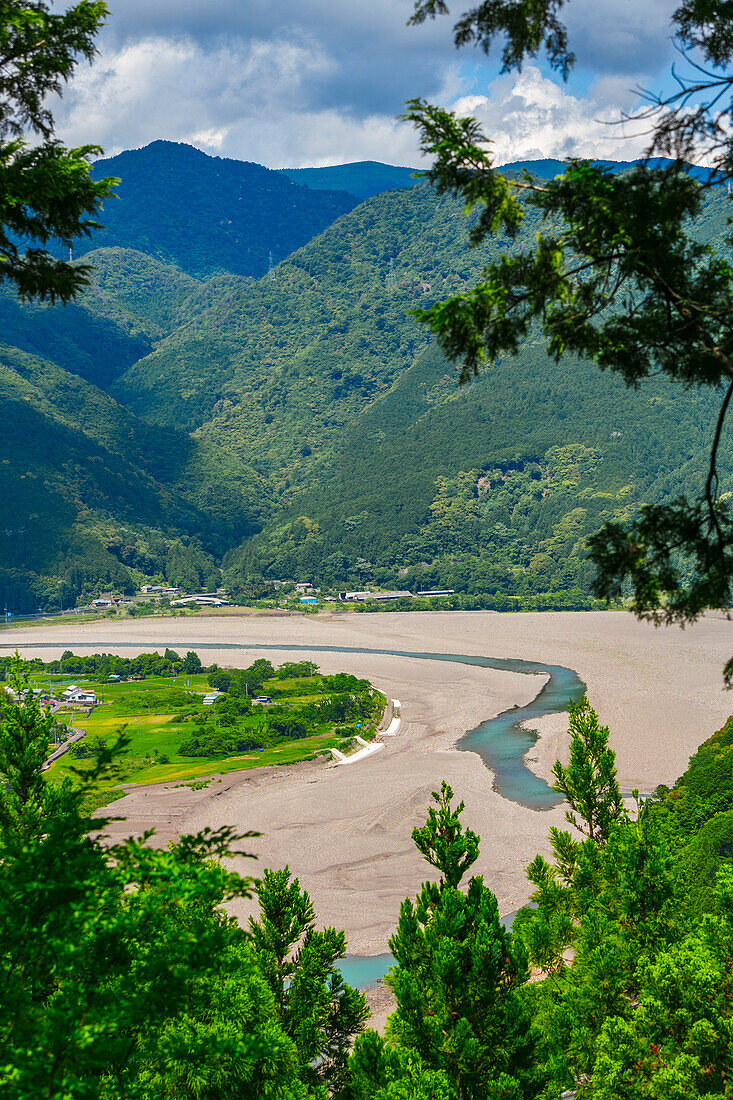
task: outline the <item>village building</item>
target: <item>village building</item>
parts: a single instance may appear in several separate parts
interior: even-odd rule
[[[171,601],[171,606],[183,606],[189,603],[193,602],[200,606],[210,606],[219,607],[229,605],[229,601],[223,597],[204,593],[199,594],[194,594],[183,596],[176,600]]]
[[[365,602],[369,601],[384,602],[391,601],[403,598],[412,598],[412,593],[406,590],[386,591],[377,591],[364,590],[360,591],[350,591],[339,592],[338,597],[341,602]]]
[[[163,597],[171,597],[180,595],[181,591],[180,587],[146,584],[141,586],[140,593],[147,595],[154,595]]]
[[[96,695],[93,691],[87,690],[80,688],[76,685],[72,685],[64,691],[62,695],[62,699],[67,702],[91,706],[96,705],[98,701]]]

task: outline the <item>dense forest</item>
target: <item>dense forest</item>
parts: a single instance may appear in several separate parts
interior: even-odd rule
[[[77,599],[111,589],[132,593],[143,578],[163,574],[170,582],[190,589],[219,583],[221,555],[233,539],[257,528],[270,496],[262,478],[227,451],[208,440],[197,440],[175,429],[153,430],[96,387],[50,362],[14,348],[0,348],[0,386],[4,418],[4,444],[0,475],[0,529],[3,535],[0,559],[0,597],[12,611],[75,606]]]
[[[346,984],[337,967],[347,948],[343,932],[321,925],[310,898],[288,868],[263,870],[258,881],[233,870],[223,857],[247,839],[225,828],[185,837],[163,849],[132,839],[105,848],[96,837],[105,822],[85,811],[86,790],[112,762],[112,753],[100,750],[96,768],[56,783],[41,775],[53,721],[26,687],[18,662],[9,672],[15,696],[3,696],[0,748],[0,922],[2,1071],[15,1097],[184,1098],[254,1096],[267,1100],[558,1100],[562,1097],[726,1100],[731,1095],[733,908],[733,730],[730,722],[699,749],[674,789],[659,788],[650,800],[622,798],[608,733],[586,699],[570,705],[570,762],[555,765],[555,788],[566,800],[568,829],[551,828],[552,862],[538,855],[527,868],[534,904],[518,913],[510,932],[500,922],[496,898],[480,876],[471,875],[481,840],[462,820],[463,806],[444,782],[411,838],[429,866],[416,900],[404,899],[390,947],[395,962],[385,979],[395,998],[385,1035],[370,1029],[365,996]],[[257,903],[247,925],[225,916],[223,903],[249,896]]]
[[[78,256],[100,247],[121,246],[139,250],[197,276],[226,272],[257,277],[267,272],[271,253],[276,263],[317,234],[339,216],[354,207],[358,199],[339,190],[315,190],[296,184],[287,177],[257,164],[209,156],[192,146],[168,141],[156,141],[142,149],[125,151],[117,156],[96,161],[93,167],[94,178],[116,177],[121,181],[112,200],[106,202],[101,220],[104,227],[76,246]]]
[[[182,194],[203,229],[174,246],[144,237],[139,203],[115,199],[114,247],[96,247],[82,258],[92,266],[89,285],[73,306],[21,305],[8,291],[0,295],[0,380],[5,418],[0,535],[0,603],[18,612],[67,606],[110,588],[128,592],[150,577],[190,589],[226,583],[232,593],[267,592],[276,580],[307,580],[325,587],[379,585],[413,590],[442,586],[497,607],[590,607],[586,538],[606,519],[629,517],[640,502],[666,499],[697,485],[718,397],[653,379],[638,392],[574,359],[550,360],[539,342],[529,341],[465,388],[410,312],[467,285],[494,255],[519,251],[538,229],[537,214],[529,214],[519,237],[472,249],[462,205],[386,166],[348,165],[364,187],[400,186],[339,207],[331,191],[309,191],[282,176],[253,166],[220,161],[184,147],[156,144],[115,159],[116,171],[143,195],[166,164],[180,184],[155,199],[170,204],[171,225]],[[211,182],[223,173],[240,196],[287,207],[291,254],[257,280],[208,231]],[[727,219],[727,194],[711,191],[693,231],[701,241],[719,237]],[[220,256],[218,265],[200,259],[209,245]],[[558,165],[539,161],[537,171],[549,175]],[[720,469],[731,468],[725,439]]]

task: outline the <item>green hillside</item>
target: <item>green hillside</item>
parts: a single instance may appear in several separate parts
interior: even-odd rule
[[[282,173],[296,183],[314,190],[338,190],[347,192],[361,200],[372,197],[384,191],[413,186],[417,169],[405,167],[389,165],[373,161],[365,161],[317,168],[280,169]]]
[[[361,204],[276,268],[275,278],[242,287],[198,315],[120,378],[112,392],[137,412],[159,423],[182,423],[190,429],[216,417],[216,432],[235,438],[237,446],[269,471],[298,466],[301,449],[322,445],[382,393],[386,393],[428,341],[425,331],[408,315],[410,309],[456,288],[479,271],[483,254],[468,247],[469,223],[456,202],[438,198],[424,183],[417,187],[384,193]]]
[[[120,374],[152,350],[155,344],[188,321],[199,310],[207,307],[212,295],[224,294],[229,286],[246,284],[250,281],[234,275],[215,276],[205,280],[196,279],[175,268],[138,251],[119,248],[103,248],[88,253],[83,262],[90,267],[89,284],[75,302],[67,304],[21,303],[8,287],[0,287],[0,326],[5,344],[54,361],[65,369],[105,388]]]
[[[231,451],[206,438],[196,439],[175,427],[155,430],[113,400],[103,388],[168,334],[233,287],[252,282],[232,274],[198,280],[143,253],[118,248],[96,250],[86,258],[93,266],[89,285],[74,305],[53,307],[19,302],[10,292],[0,293],[0,321],[6,342],[0,349],[0,404],[4,425],[2,456],[3,501],[0,534],[0,602],[17,612],[68,605],[110,587],[130,591],[151,575],[190,589],[220,582],[219,562],[226,549],[258,529],[271,504],[268,484]]]
[[[3,342],[34,355],[50,357],[66,369],[98,385],[107,386],[129,367],[152,350],[152,342],[142,331],[132,334],[119,325],[116,318],[90,312],[81,302],[55,306],[44,304],[20,304],[12,291],[4,287],[0,291],[0,330]]]
[[[218,562],[226,547],[257,530],[268,505],[268,487],[233,455],[205,440],[198,441],[175,429],[153,430],[115,403],[107,394],[53,363],[0,345],[0,402],[4,425],[0,480],[0,601],[17,612],[73,605],[77,599],[111,588],[132,592],[144,577],[159,575],[188,588],[219,581]]]
[[[458,205],[422,184],[369,199],[279,266],[274,277],[233,290],[228,301],[218,300],[122,375],[112,392],[139,414],[161,425],[180,423],[199,436],[225,443],[272,482],[281,503],[261,533],[227,558],[228,580],[254,572],[273,578],[301,577],[333,585],[369,581],[415,588],[437,586],[559,606],[572,590],[572,605],[586,605],[590,570],[585,561],[585,539],[606,519],[625,516],[637,503],[697,488],[717,397],[654,381],[636,394],[588,364],[548,359],[539,340],[499,362],[464,390],[408,312],[472,280],[492,251],[468,248],[470,224]],[[698,236],[710,239],[722,231],[727,213],[726,196],[712,195],[698,223]],[[524,233],[531,237],[538,225],[530,214]],[[523,247],[518,242],[497,242],[491,249]]]
[[[142,149],[127,151],[94,164],[92,174],[95,178],[114,177],[121,179],[114,198],[107,201],[100,219],[105,227],[77,244],[73,253],[76,258],[101,247],[121,247],[145,252],[194,276],[223,272],[260,277],[268,268],[270,251],[276,262],[312,238],[358,201],[344,192],[316,191],[296,185],[284,175],[252,163],[212,157],[188,145],[157,140]]]
[[[168,335],[188,319],[207,282],[192,277],[171,264],[167,264],[137,250],[115,247],[95,249],[84,256],[83,263],[91,267],[90,283],[78,300],[80,306],[96,317],[102,317],[115,324],[130,336],[145,339],[151,344]],[[58,312],[63,317],[63,308]]]
[[[450,587],[460,591],[526,597],[572,589],[587,593],[591,572],[584,558],[585,538],[611,517],[623,518],[641,500],[658,499],[698,484],[703,473],[708,427],[717,403],[709,394],[688,394],[659,383],[640,395],[583,364],[556,364],[531,347],[500,363],[467,390],[455,391],[453,377],[433,348],[428,349],[390,392],[357,417],[317,467],[307,489],[275,524],[247,546],[242,562],[274,576],[300,575],[328,582],[374,580],[400,588]]]
[[[374,582],[402,588],[449,587],[494,607],[589,606],[590,569],[585,560],[586,539],[605,519],[627,516],[641,502],[697,490],[718,397],[653,380],[636,393],[586,363],[548,360],[540,341],[529,341],[465,388],[409,312],[466,286],[498,251],[522,249],[539,227],[531,212],[519,237],[470,248],[471,220],[457,203],[422,183],[379,193],[345,213],[259,280],[230,271],[202,278],[135,248],[108,247],[87,254],[94,267],[90,285],[75,305],[63,309],[21,305],[9,294],[0,297],[3,332],[3,416],[14,423],[3,448],[7,532],[0,557],[13,603],[55,602],[53,585],[62,577],[67,600],[108,586],[128,587],[153,574],[188,587],[225,578],[236,593],[248,578],[305,579],[336,587]],[[729,205],[723,192],[711,194],[694,230],[701,239],[716,239],[725,229]],[[158,142],[137,163],[196,152]],[[197,188],[204,189],[213,159],[196,154]],[[731,451],[725,443],[720,468],[729,480]],[[27,541],[35,522],[47,523],[47,533]]]

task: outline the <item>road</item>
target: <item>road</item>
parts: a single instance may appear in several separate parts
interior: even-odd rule
[[[66,753],[71,745],[80,740],[86,736],[86,731],[80,730],[53,751],[47,759],[41,769],[42,772],[48,770],[53,763],[60,757]]]

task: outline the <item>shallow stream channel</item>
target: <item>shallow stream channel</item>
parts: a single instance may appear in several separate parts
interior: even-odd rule
[[[516,706],[482,723],[459,740],[457,749],[477,753],[494,776],[494,789],[505,798],[537,811],[549,810],[563,801],[545,781],[531,772],[524,762],[525,755],[537,740],[537,733],[524,725],[545,715],[566,711],[569,700],[578,701],[585,693],[586,687],[574,671],[565,667],[515,659],[502,659],[469,655],[316,645],[274,645],[223,643],[196,643],[196,650],[257,650],[377,654],[419,660],[443,661],[523,674],[542,675],[548,678],[533,700],[525,706]],[[348,983],[360,989],[375,986],[395,960],[390,953],[373,956],[346,955],[339,968]],[[138,643],[113,641],[96,643],[76,643],[78,648],[98,649],[102,646],[140,648]],[[45,642],[41,645],[27,644],[22,648],[51,648],[54,642]],[[509,914],[501,920],[509,928],[515,914]]]

